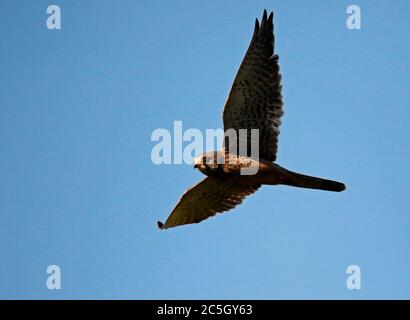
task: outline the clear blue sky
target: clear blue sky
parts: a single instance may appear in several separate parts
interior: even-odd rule
[[[410,5],[408,1],[64,1],[3,1],[0,6],[0,298],[165,298],[250,298],[255,299],[298,298],[410,298],[410,150],[409,146],[410,132]],[[343,181],[348,189],[342,194],[284,187],[264,187],[235,210],[198,224],[159,232],[155,221],[165,219],[184,190],[201,179],[201,173],[187,165],[154,165],[151,161],[151,132],[158,128],[172,129],[174,120],[182,120],[184,128],[217,128],[222,126],[221,112],[228,91],[251,38],[255,17],[261,17],[264,8],[275,11],[276,45],[282,71],[285,115],[281,129],[278,163],[290,169]],[[46,29],[46,9],[49,4],[59,4],[62,11],[62,31]],[[360,5],[362,12],[362,30],[346,29],[346,7],[352,3]],[[360,265],[362,275],[362,289],[353,291],[346,289],[346,267],[352,264]],[[52,264],[60,265],[62,272],[62,289],[50,291],[46,286],[46,267]]]

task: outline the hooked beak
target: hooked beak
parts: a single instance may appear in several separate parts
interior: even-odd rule
[[[198,168],[198,164],[195,164],[194,167],[194,169]]]

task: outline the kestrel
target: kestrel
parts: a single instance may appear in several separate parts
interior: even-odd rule
[[[250,158],[250,137],[247,133],[247,154],[229,153],[229,146],[225,143],[223,149],[219,151],[207,152],[195,158],[193,167],[198,169],[207,177],[184,193],[165,223],[158,222],[158,228],[165,229],[192,223],[198,223],[218,213],[230,210],[241,203],[245,197],[255,192],[263,185],[287,185],[295,187],[318,189],[339,192],[345,190],[345,185],[339,182],[305,175],[287,170],[275,163],[277,150],[279,130],[283,113],[282,107],[281,78],[279,71],[278,56],[274,51],[273,12],[268,16],[265,9],[261,23],[256,19],[254,31],[250,44],[232,86],[223,111],[223,120],[225,133],[230,129],[237,133],[241,129],[245,129],[249,132],[253,129],[259,129],[259,159]],[[248,175],[240,174],[243,168],[256,168],[257,173]]]

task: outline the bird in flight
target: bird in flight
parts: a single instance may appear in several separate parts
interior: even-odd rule
[[[158,221],[158,226],[161,230],[187,224],[198,223],[218,213],[230,210],[241,203],[245,197],[255,192],[263,185],[282,185],[339,192],[345,190],[345,185],[339,182],[305,175],[287,170],[275,163],[277,150],[279,130],[283,113],[282,107],[281,80],[281,75],[279,71],[278,56],[274,51],[273,12],[268,15],[265,9],[261,23],[256,19],[254,31],[250,44],[234,81],[223,111],[224,132],[233,131],[238,135],[241,130],[246,129],[246,148],[245,153],[232,152],[234,144],[224,143],[223,150],[207,152],[194,159],[194,167],[200,170],[207,177],[186,191],[164,223]],[[250,156],[253,137],[248,133],[257,128],[258,132],[257,140],[259,153],[257,158]],[[243,174],[243,170],[256,168],[252,174]]]

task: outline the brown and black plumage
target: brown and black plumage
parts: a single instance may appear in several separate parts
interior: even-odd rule
[[[248,129],[249,134],[251,129],[259,129],[259,156],[264,159],[274,162],[276,158],[279,129],[283,112],[282,107],[281,80],[281,76],[279,72],[279,57],[274,52],[273,11],[268,17],[265,9],[260,26],[257,18],[254,31],[251,42],[236,76],[224,108],[223,115],[224,131],[232,128],[236,130],[243,129]],[[246,145],[250,147],[250,139]]]
[[[194,166],[207,176],[206,178],[185,192],[167,219],[165,223],[158,222],[158,228],[165,229],[202,221],[220,212],[228,211],[241,203],[246,196],[255,192],[263,185],[275,185],[282,184],[296,187],[316,189],[339,192],[345,190],[345,185],[339,182],[305,175],[287,170],[274,162],[277,154],[279,129],[283,112],[282,108],[281,77],[279,70],[279,58],[274,49],[273,12],[268,15],[265,9],[260,25],[257,18],[251,42],[236,76],[223,111],[224,131],[232,130],[237,134],[240,129],[247,129],[247,154],[241,154],[237,149],[235,153],[230,152],[229,141],[224,144],[223,150],[207,152],[194,159]],[[250,157],[251,137],[250,133],[252,129],[259,129],[259,155],[257,159]],[[258,168],[252,175],[242,174],[242,169]]]

